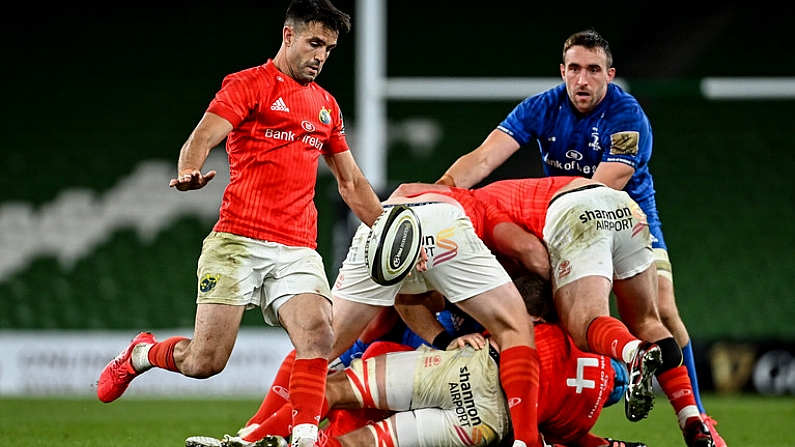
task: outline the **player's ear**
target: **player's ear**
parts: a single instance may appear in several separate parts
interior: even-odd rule
[[[283,28],[283,43],[284,45],[289,47],[292,43],[293,37],[294,39],[295,32],[293,28],[287,25],[286,24]]]
[[[612,82],[615,77],[616,71],[617,70],[613,67],[612,67],[607,70],[607,82]]]

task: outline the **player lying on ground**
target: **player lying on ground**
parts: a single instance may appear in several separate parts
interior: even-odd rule
[[[401,447],[441,445],[458,446],[485,446],[512,437],[507,418],[507,402],[500,388],[497,367],[498,348],[477,332],[454,340],[445,352],[422,345],[415,351],[376,355],[386,351],[412,349],[408,346],[387,342],[376,342],[369,347],[362,358],[353,360],[350,367],[329,376],[326,395],[330,425],[325,429],[325,446],[348,447],[383,445]],[[536,343],[542,360],[539,408],[539,427],[546,441],[580,447],[619,446],[640,446],[644,444],[609,440],[590,433],[603,407],[619,401],[627,384],[626,371],[621,363],[608,358],[579,351],[559,325],[541,322],[535,325]],[[203,437],[188,438],[187,446],[276,446],[284,444],[280,437],[289,436],[290,406],[284,398],[283,407],[248,431],[249,435],[255,432],[266,437],[227,437],[224,441]],[[517,288],[522,292],[528,311],[550,308],[537,293],[543,290],[537,279],[517,278]],[[451,320],[468,320],[468,316],[459,312],[457,316],[446,316]],[[372,409],[365,412],[351,409]]]

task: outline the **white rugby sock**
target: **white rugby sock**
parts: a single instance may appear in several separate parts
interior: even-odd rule
[[[630,342],[625,345],[622,351],[622,357],[625,363],[630,363],[637,349],[641,342],[640,340],[636,340]]]
[[[152,364],[148,361],[148,353],[150,349],[153,345],[141,343],[135,346],[131,354],[131,361],[132,365],[136,372],[142,372],[151,368],[152,368]]]

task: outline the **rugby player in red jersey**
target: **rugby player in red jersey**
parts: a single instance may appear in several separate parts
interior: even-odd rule
[[[317,211],[313,201],[319,157],[323,157],[337,181],[341,197],[364,224],[370,225],[383,211],[379,199],[357,165],[346,142],[342,113],[334,97],[314,82],[336,45],[340,34],[350,31],[350,17],[325,0],[293,0],[287,9],[279,52],[264,64],[228,75],[179,153],[177,176],[168,185],[182,192],[201,188],[214,178],[215,171],[201,172],[209,152],[225,140],[231,175],[221,203],[219,220],[204,241],[198,264],[197,308],[193,338],[173,337],[157,342],[151,333],[142,332],[101,372],[97,392],[100,400],[108,403],[120,397],[135,377],[154,366],[195,378],[206,378],[222,372],[232,351],[244,310],[259,306],[266,323],[286,329],[297,355],[291,367],[290,394],[295,413],[292,419],[294,445],[311,446],[315,441],[333,336],[330,289],[321,257],[317,252]]]

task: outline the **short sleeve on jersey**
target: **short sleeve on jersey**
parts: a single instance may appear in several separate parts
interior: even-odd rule
[[[647,117],[635,99],[615,88],[614,103],[611,113],[612,118],[606,130],[606,140],[603,144],[607,146],[603,148],[602,161],[609,162],[621,162],[636,168],[650,157],[651,151],[652,133],[650,124]]]
[[[537,138],[542,128],[545,116],[548,110],[556,110],[560,106],[558,102],[561,95],[566,96],[561,92],[565,92],[565,84],[561,85],[541,93],[528,97],[518,104],[500,124],[497,128],[509,135],[521,145],[524,145]]]
[[[607,162],[618,162],[626,164],[634,168],[638,166],[637,157],[639,153],[640,133],[636,131],[621,131],[609,135],[610,145],[609,149],[604,152],[602,157],[602,161]]]
[[[231,123],[233,127],[237,127],[249,114],[251,110],[255,108],[257,103],[256,91],[263,86],[255,85],[259,82],[266,82],[262,79],[258,80],[254,75],[253,70],[245,70],[240,72],[231,74],[224,78],[221,88],[216,94],[208,107],[207,112],[213,113],[225,119]]]
[[[519,145],[523,145],[531,141],[534,137],[531,130],[536,124],[536,117],[530,113],[533,109],[537,97],[529,97],[524,100],[510,112],[508,116],[501,122],[497,128],[513,138]]]
[[[332,131],[327,144],[324,148],[323,153],[326,155],[331,155],[344,152],[349,150],[345,134],[345,130],[343,114],[335,100],[335,105],[337,109],[337,117],[335,121],[335,125]]]

